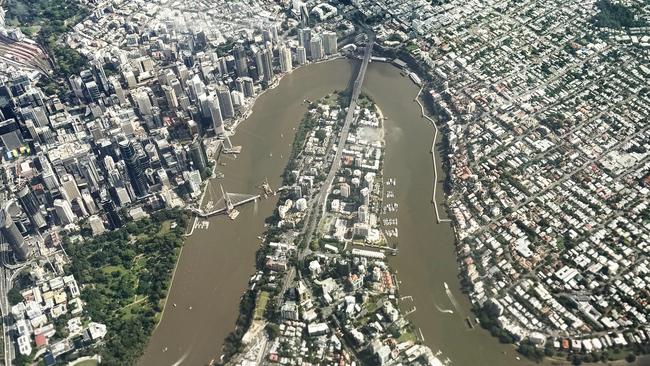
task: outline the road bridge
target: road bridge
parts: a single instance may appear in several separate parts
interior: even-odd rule
[[[317,196],[313,209],[321,211],[321,216],[325,212],[327,199],[334,179],[341,165],[341,161],[343,149],[347,140],[351,124],[354,119],[354,114],[362,87],[368,65],[371,60],[374,41],[374,33],[370,32],[359,72],[354,82],[349,107],[345,119],[344,124],[339,135],[339,138],[335,156],[327,176]],[[311,220],[305,235],[308,249],[312,237],[319,220],[316,218]],[[305,253],[304,249],[299,257],[302,258]]]
[[[299,251],[298,256],[300,260],[310,253],[309,244],[319,221],[319,217],[316,213],[320,210],[321,218],[324,211],[331,186],[336,174],[340,167],[343,148],[348,137],[350,127],[353,120],[358,98],[361,92],[361,88],[363,83],[369,62],[371,61],[372,49],[374,42],[374,34],[369,30],[367,43],[361,67],[358,74],[354,82],[349,106],[336,148],[336,154],[327,176],[317,195],[315,201],[308,210],[308,215],[305,219],[306,225],[303,233],[306,245]],[[291,266],[285,275],[280,292],[280,298],[283,298],[284,294],[293,283],[295,275],[295,267]],[[278,302],[278,308],[281,306],[282,302]]]

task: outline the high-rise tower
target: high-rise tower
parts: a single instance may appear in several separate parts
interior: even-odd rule
[[[147,186],[146,179],[143,168],[133,141],[128,139],[124,135],[118,143],[122,159],[124,160],[131,184],[135,193],[139,198],[147,194]]]

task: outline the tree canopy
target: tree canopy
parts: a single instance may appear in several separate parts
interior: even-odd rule
[[[173,210],[155,212],[151,218],[130,222],[120,229],[100,236],[83,243],[69,244],[66,249],[71,259],[70,270],[83,285],[81,297],[86,303],[86,309],[92,320],[107,324],[108,333],[102,348],[102,363],[109,365],[129,365],[135,363],[143,351],[148,339],[156,324],[157,315],[160,313],[170,285],[170,281],[183,240],[183,235],[189,218],[181,211]],[[173,222],[177,224],[176,228],[171,228]]]
[[[636,20],[633,11],[627,7],[621,4],[615,3],[609,0],[599,0],[596,5],[599,12],[592,19],[593,23],[596,27],[618,29],[624,28],[645,26],[645,22],[641,20]]]

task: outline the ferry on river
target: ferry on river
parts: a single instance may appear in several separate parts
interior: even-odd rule
[[[238,216],[241,213],[238,210],[234,209],[228,213],[228,217],[232,220],[235,220]]]

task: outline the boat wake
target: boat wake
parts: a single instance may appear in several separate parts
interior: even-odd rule
[[[180,366],[185,360],[188,356],[191,350],[191,348],[189,348],[180,358],[170,366]]]
[[[453,310],[449,309],[443,309],[438,306],[439,305],[434,303],[435,306],[438,311],[442,313],[452,314],[454,313]]]
[[[453,294],[449,288],[446,282],[444,282],[445,289],[447,296],[458,314],[462,314],[462,312],[458,303]]]

